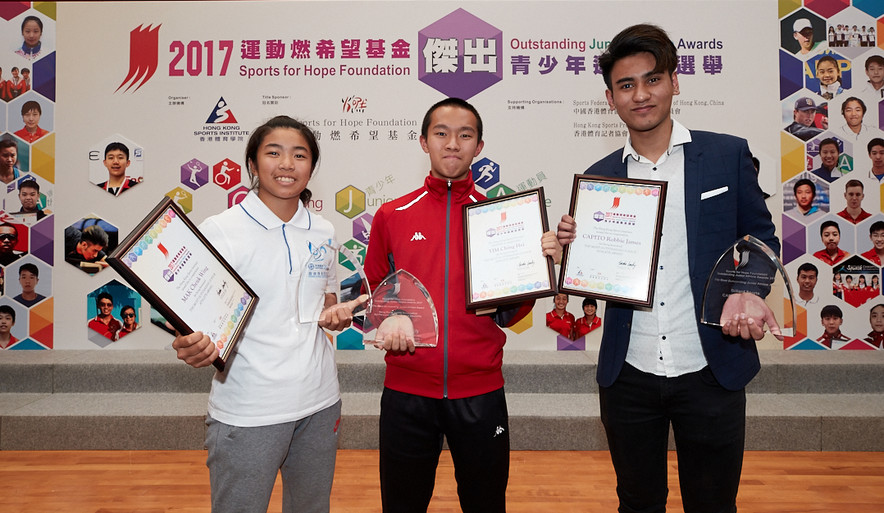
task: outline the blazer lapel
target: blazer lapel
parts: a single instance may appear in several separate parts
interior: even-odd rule
[[[685,153],[684,168],[684,186],[685,210],[689,264],[692,272],[696,254],[695,249],[698,243],[698,235],[700,204],[700,186],[702,154],[702,150],[692,134],[692,141],[682,146]]]

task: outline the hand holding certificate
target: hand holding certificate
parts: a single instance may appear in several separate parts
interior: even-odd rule
[[[667,182],[644,181],[576,174],[572,191],[570,215],[576,223],[575,239],[565,247],[559,280],[559,292],[648,307],[652,304]]]
[[[109,264],[184,336],[200,330],[209,338],[220,354],[213,364],[222,371],[258,301],[258,297],[211,245],[171,199],[165,197],[107,258]]]
[[[539,188],[471,204],[464,206],[464,212],[466,303],[468,309],[480,309],[495,308],[499,305],[555,295],[555,275],[552,259],[545,256],[541,240],[548,227],[543,189]]]

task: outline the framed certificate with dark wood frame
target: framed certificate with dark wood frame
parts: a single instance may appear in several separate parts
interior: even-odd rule
[[[576,221],[576,239],[565,247],[559,278],[559,292],[646,307],[651,305],[653,298],[665,202],[667,183],[662,181],[638,180],[587,175],[574,175],[569,215]]]
[[[541,239],[548,226],[543,188],[537,188],[463,206],[465,255],[466,305],[468,309],[487,310],[505,304],[555,295],[555,273],[552,258],[543,256]]]
[[[207,240],[171,199],[165,197],[136,227],[107,258],[108,263],[166,319],[182,335],[201,330],[218,347],[219,355],[213,365],[222,371],[257,304],[259,298]]]

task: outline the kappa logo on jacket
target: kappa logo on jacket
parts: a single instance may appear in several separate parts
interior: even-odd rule
[[[427,240],[427,239],[420,231],[416,231],[410,240],[411,241],[423,240]]]

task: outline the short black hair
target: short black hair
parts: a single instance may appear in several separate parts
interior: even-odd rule
[[[13,323],[15,322],[16,314],[14,309],[8,305],[0,305],[0,314],[4,313],[8,314],[12,317]]]
[[[593,306],[597,308],[597,302],[594,298],[588,298],[590,297],[584,298],[584,299],[582,303],[582,307],[585,307],[589,305]]]
[[[879,220],[872,223],[869,228],[869,234],[871,235],[875,232],[884,230],[884,221]]]
[[[813,181],[807,178],[804,178],[797,181],[793,186],[793,192],[797,197],[797,190],[800,186],[804,185],[808,185],[811,189],[812,193],[815,198],[816,194],[816,187]]]
[[[37,181],[33,179],[29,178],[22,181],[19,185],[18,189],[20,190],[26,188],[30,188],[35,189],[39,194],[40,187]]]
[[[869,66],[874,63],[884,66],[884,57],[877,55],[872,55],[866,59],[865,64],[865,69],[868,70]]]
[[[806,272],[811,271],[815,273],[818,277],[819,273],[818,269],[814,264],[810,263],[803,263],[798,268],[798,271],[799,276],[801,272]]]
[[[11,147],[15,147],[17,152],[17,145],[15,141],[10,137],[3,137],[1,138],[0,139],[0,150]]]
[[[870,154],[874,146],[880,146],[884,147],[884,139],[880,138],[872,138],[867,145],[867,150],[869,154]],[[0,144],[0,148],[3,148],[2,144]]]
[[[822,308],[821,313],[821,318],[832,317],[843,318],[843,314],[841,309],[835,305],[827,305]]]
[[[478,142],[483,141],[483,125],[481,117],[474,106],[461,98],[449,97],[438,102],[431,106],[426,113],[423,119],[421,129],[421,135],[425,138],[427,138],[432,115],[434,111],[441,107],[450,106],[461,108],[469,111],[475,116],[477,124],[477,134]]]
[[[112,295],[107,292],[102,292],[97,295],[96,300],[96,307],[99,307],[100,305],[101,300],[106,299],[110,301],[113,305],[114,301]]]
[[[80,242],[87,242],[99,245],[103,248],[107,248],[109,241],[108,235],[104,229],[97,225],[92,225],[83,229],[80,236]]]
[[[843,116],[846,110],[847,104],[852,101],[858,102],[864,115],[867,111],[867,108],[864,102],[859,98],[852,96],[843,101],[841,108],[841,112]]]
[[[654,72],[659,73],[666,72],[671,75],[677,68],[678,60],[676,47],[665,31],[658,26],[650,24],[637,24],[623,30],[612,39],[607,48],[598,59],[598,63],[608,90],[613,90],[613,85],[611,81],[611,71],[618,60],[641,53],[649,53],[654,57],[656,64]]]
[[[21,115],[23,116],[29,112],[35,110],[42,115],[42,108],[38,101],[31,100],[24,103],[21,108]]]
[[[820,235],[822,236],[824,230],[829,227],[834,227],[838,230],[839,236],[840,234],[840,228],[837,222],[835,221],[829,220],[823,222],[820,227]]]
[[[30,272],[39,278],[39,268],[34,264],[29,262],[29,263],[22,264],[18,271],[20,277],[24,271]]]
[[[841,148],[837,140],[833,138],[827,138],[822,140],[819,144],[819,150],[821,151],[824,146],[829,145],[833,145],[835,146],[837,150],[840,154]]]
[[[106,159],[109,152],[117,150],[122,151],[125,155],[127,160],[129,160],[130,153],[129,152],[129,148],[124,144],[120,142],[110,142],[106,147],[104,154]]]

